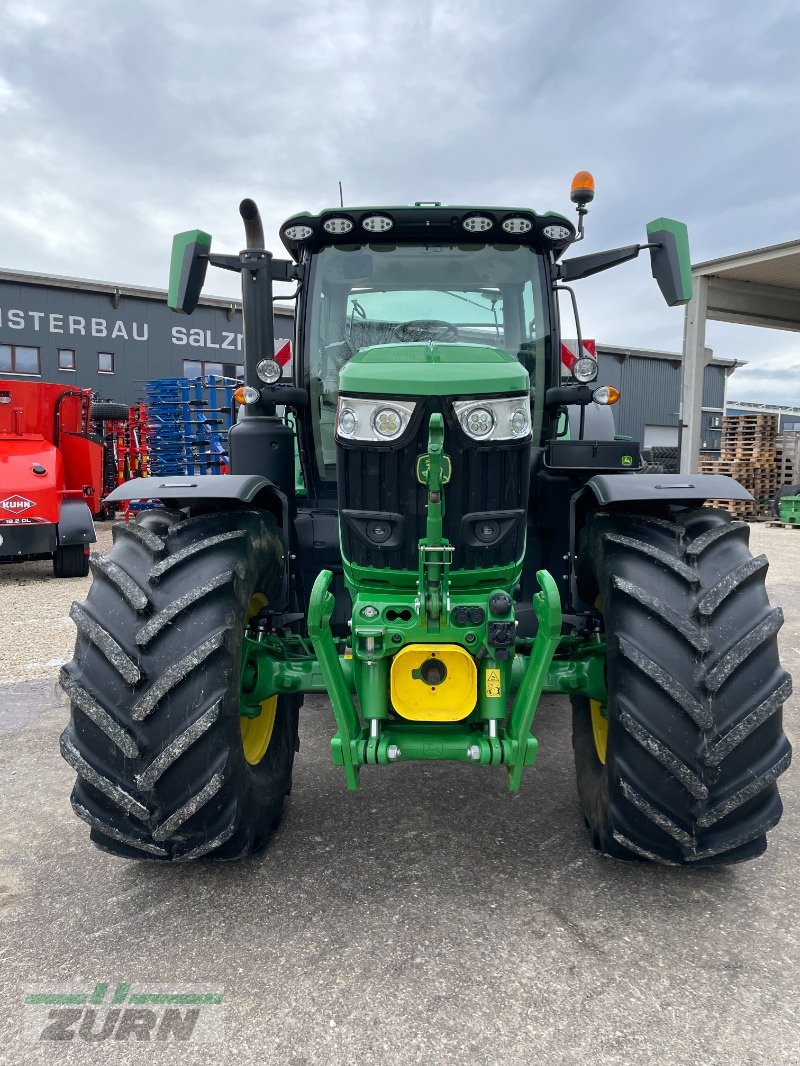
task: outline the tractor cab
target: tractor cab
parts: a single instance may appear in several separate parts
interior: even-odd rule
[[[520,363],[528,373],[532,424],[537,442],[542,431],[551,342],[553,263],[575,232],[564,217],[511,209],[482,209],[420,204],[413,207],[327,211],[317,216],[296,215],[281,227],[282,238],[305,278],[298,316],[298,351],[302,353],[299,376],[309,395],[307,452],[311,461],[310,477],[322,493],[336,482],[335,430],[341,372],[356,354],[374,348],[368,359],[372,370],[385,375],[386,396],[392,395],[392,371],[377,369],[416,359],[419,391],[430,391],[422,357],[405,351],[406,346],[447,346],[449,365],[490,365],[507,355]],[[463,369],[461,381],[451,378],[446,387],[468,389],[469,370]]]

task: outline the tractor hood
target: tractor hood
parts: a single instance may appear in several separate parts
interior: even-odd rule
[[[529,374],[517,360],[502,350],[488,346],[459,343],[418,342],[377,345],[357,351],[340,372],[339,391],[350,395],[432,396],[462,396],[525,393],[529,388]]]

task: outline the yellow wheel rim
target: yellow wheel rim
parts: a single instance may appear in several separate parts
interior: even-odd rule
[[[249,622],[253,618],[257,616],[261,610],[267,606],[269,601],[265,595],[261,593],[256,593],[251,598],[248,605],[247,614],[247,620]]]
[[[598,700],[590,700],[590,713],[595,749],[599,760],[602,764],[606,763],[608,736],[608,726],[607,711],[604,715],[605,708]],[[594,605],[596,609],[602,612],[602,598],[598,595]]]
[[[278,699],[277,695],[260,703],[260,712],[257,717],[240,716],[240,725],[244,754],[248,764],[257,765],[263,759],[268,749],[274,728],[277,712]],[[254,618],[268,603],[267,597],[260,593],[251,596],[247,611],[247,620]]]
[[[603,707],[599,701],[594,700],[590,700],[590,709],[593,734],[595,747],[598,758],[602,764],[605,764],[606,758],[608,731],[608,720],[603,714]]]
[[[240,717],[242,739],[245,758],[252,765],[257,765],[264,757],[268,749],[276,720],[278,699],[277,695],[260,703],[261,711],[256,718]]]

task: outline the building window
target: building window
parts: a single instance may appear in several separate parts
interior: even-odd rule
[[[239,364],[231,364],[213,361],[183,359],[183,376],[187,378],[206,377],[211,376],[244,379],[244,366]]]
[[[62,371],[76,371],[75,350],[63,348],[58,348],[57,354],[58,369]]]
[[[114,372],[114,354],[107,352],[98,352],[98,373],[113,374]]]
[[[21,346],[4,344],[0,344],[0,373],[8,373],[24,375],[40,375],[40,352],[38,347]]]

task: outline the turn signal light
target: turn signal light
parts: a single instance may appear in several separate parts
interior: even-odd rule
[[[593,401],[599,405],[612,405],[616,403],[620,397],[620,390],[613,386],[602,386],[593,391],[592,395]]]
[[[584,205],[589,203],[593,200],[595,191],[595,185],[593,175],[588,171],[583,170],[576,173],[572,180],[570,195],[572,202],[580,205]]]
[[[257,402],[260,397],[258,390],[250,386],[241,386],[234,391],[233,396],[234,401],[241,405],[251,405]]]

